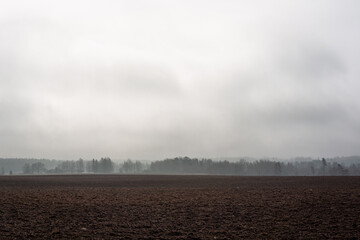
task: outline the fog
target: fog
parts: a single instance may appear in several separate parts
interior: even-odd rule
[[[241,156],[282,158],[300,156],[323,157],[360,154],[360,100],[359,96],[360,58],[360,3],[356,1],[243,1],[65,1],[10,1],[2,1],[0,12],[0,156],[5,157],[24,157],[69,159],[110,157],[116,159],[161,159],[177,156],[208,157],[232,157]]]

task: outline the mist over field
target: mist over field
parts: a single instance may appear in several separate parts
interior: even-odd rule
[[[289,158],[299,156],[307,156],[315,158],[360,155],[360,100],[359,96],[360,58],[360,2],[355,0],[284,1],[207,1],[203,0],[187,1],[114,1],[45,1],[3,0],[0,5],[0,157],[16,158],[89,159],[110,156],[114,159],[141,159],[158,160],[176,156],[189,156],[203,158],[248,156],[257,158],[266,157]]]

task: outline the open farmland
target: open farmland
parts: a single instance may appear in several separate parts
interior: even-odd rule
[[[131,238],[160,239],[228,239],[251,238],[255,239],[283,238],[326,239],[330,238],[349,239],[360,239],[360,177],[243,177],[221,176],[180,176],[150,175],[65,175],[61,176],[0,176],[0,239],[64,239],[68,238],[87,239],[127,239]]]

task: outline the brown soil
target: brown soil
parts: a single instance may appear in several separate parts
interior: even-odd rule
[[[87,175],[79,176],[0,176],[0,239],[7,239],[218,239],[332,239],[360,239],[360,177],[241,177],[219,176],[161,176]]]

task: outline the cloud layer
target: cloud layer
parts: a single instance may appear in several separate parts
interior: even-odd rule
[[[358,96],[360,69],[357,65],[360,61],[360,7],[358,1],[254,1],[129,1],[63,1],[59,2],[37,1],[31,3],[20,1],[4,1],[0,14],[0,154],[4,157],[86,158],[108,156],[117,159],[131,158],[154,159],[176,156],[218,157],[227,156],[279,157],[310,156],[315,157],[359,154],[360,120],[360,100]]]

